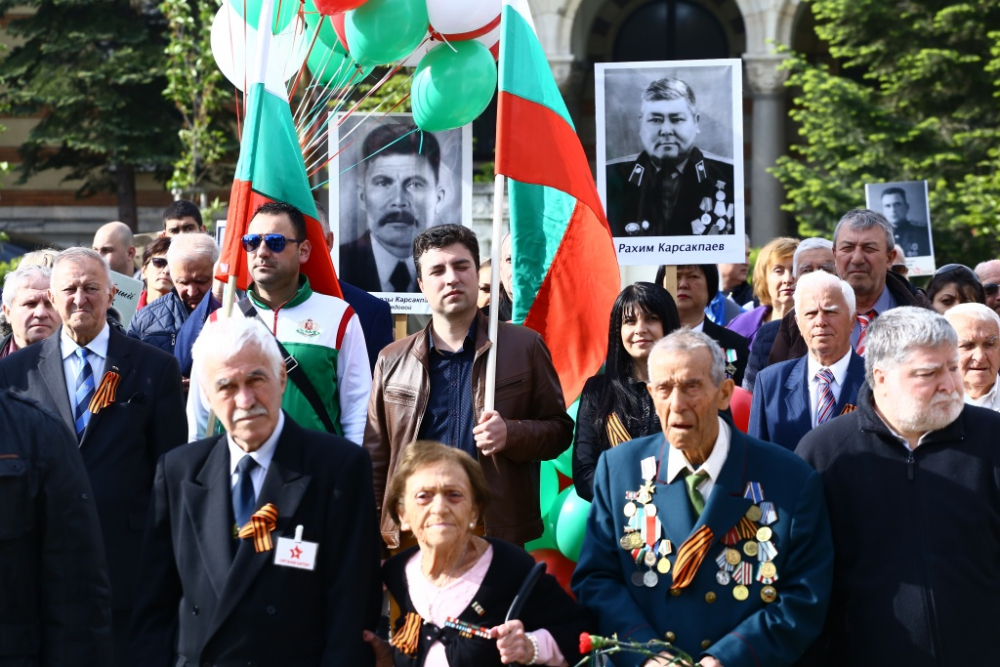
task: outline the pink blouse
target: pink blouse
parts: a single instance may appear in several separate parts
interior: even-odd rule
[[[414,609],[423,619],[443,628],[447,617],[458,617],[471,604],[485,577],[493,558],[493,550],[491,544],[473,567],[441,589],[426,580],[421,569],[421,557],[419,549],[409,560],[405,568],[409,594]],[[548,630],[540,629],[528,634],[533,635],[538,645],[537,665],[559,666],[565,659]],[[449,667],[442,642],[434,642],[428,652],[425,667]]]

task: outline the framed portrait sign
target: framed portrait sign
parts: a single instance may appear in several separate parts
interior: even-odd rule
[[[866,204],[867,208],[881,213],[888,219],[894,230],[895,244],[902,248],[909,276],[931,275],[936,271],[930,218],[927,181],[921,181],[893,182],[870,184],[865,184]]]
[[[394,313],[426,314],[431,311],[418,288],[412,250],[413,238],[429,227],[448,223],[472,226],[472,149],[471,126],[437,133],[424,132],[415,127],[410,114],[370,115],[355,113],[349,116],[339,115],[330,123],[330,211],[331,227],[337,235],[332,256],[340,278],[387,301]]]
[[[626,63],[600,63],[596,65],[597,180],[621,265],[692,264],[727,262],[740,263],[745,259],[745,234],[741,61],[737,59]]]

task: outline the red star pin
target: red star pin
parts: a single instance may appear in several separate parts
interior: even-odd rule
[[[299,558],[302,552],[300,548],[297,545],[290,550],[291,552],[291,558],[295,559]]]

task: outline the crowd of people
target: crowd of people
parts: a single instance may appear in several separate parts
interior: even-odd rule
[[[253,283],[226,317],[212,280],[219,252],[193,203],[177,202],[165,213],[163,233],[138,256],[128,227],[113,222],[97,231],[92,248],[32,252],[3,282],[3,311],[11,330],[0,346],[0,558],[0,664],[50,666],[575,665],[586,655],[582,632],[659,648],[610,654],[613,665],[653,667],[684,658],[706,667],[981,663],[992,655],[991,618],[1000,590],[989,573],[1000,559],[1000,454],[988,434],[999,429],[1000,261],[943,266],[922,290],[893,268],[903,263],[891,223],[881,213],[857,208],[843,215],[830,239],[775,238],[759,252],[750,285],[747,264],[661,266],[654,281],[625,286],[611,309],[606,366],[585,384],[574,427],[545,340],[532,330],[502,320],[491,342],[478,239],[467,227],[440,224],[418,233],[412,245],[413,275],[432,312],[425,329],[394,342],[388,306],[344,282],[344,299],[313,292],[301,267],[313,252],[329,252],[306,241],[305,217],[288,203],[258,208],[242,240]],[[574,490],[591,504],[580,556],[568,590],[538,568],[523,546],[543,534],[538,470],[571,446]],[[146,281],[139,308],[126,327],[116,319],[112,271]],[[508,239],[499,273],[507,305],[512,295]],[[496,378],[488,381],[487,356],[496,346]],[[486,410],[487,381],[495,383],[495,404]]]

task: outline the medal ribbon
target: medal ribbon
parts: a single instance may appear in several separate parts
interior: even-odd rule
[[[670,589],[683,589],[690,585],[706,556],[714,538],[712,531],[708,526],[703,525],[680,546],[676,560],[673,581]]]
[[[249,521],[238,531],[238,537],[242,539],[253,539],[254,548],[256,553],[273,550],[273,542],[270,533],[275,530],[278,513],[276,506],[268,502],[261,509],[254,513]]]
[[[751,539],[756,536],[757,528],[751,520],[744,516],[734,529],[739,533],[741,539]]]
[[[747,484],[743,498],[751,500],[756,504],[760,503],[765,499],[759,482],[747,482]]]
[[[731,546],[736,545],[740,540],[740,534],[738,530],[734,527],[728,531],[725,535],[722,540],[725,545]]]
[[[735,568],[735,566],[729,563],[726,559],[727,551],[729,550],[724,549],[721,554],[717,557],[715,561],[721,570],[728,572],[732,572]]]
[[[766,526],[774,523],[779,519],[773,502],[762,502],[760,505],[762,516],[760,520],[761,524]]]
[[[416,655],[419,641],[419,632],[422,625],[422,620],[420,616],[414,612],[408,612],[405,617],[403,626],[392,633],[390,640],[390,644],[404,654],[412,657]]]
[[[98,388],[94,394],[88,406],[90,413],[97,414],[102,409],[110,405],[114,402],[117,388],[120,382],[121,378],[116,369],[106,372]]]
[[[748,585],[752,583],[753,573],[753,568],[751,564],[743,561],[736,569],[733,575],[733,579],[739,584]]]
[[[772,561],[777,556],[778,552],[772,542],[768,541],[769,542],[758,542],[758,560],[761,562],[765,562]]]

